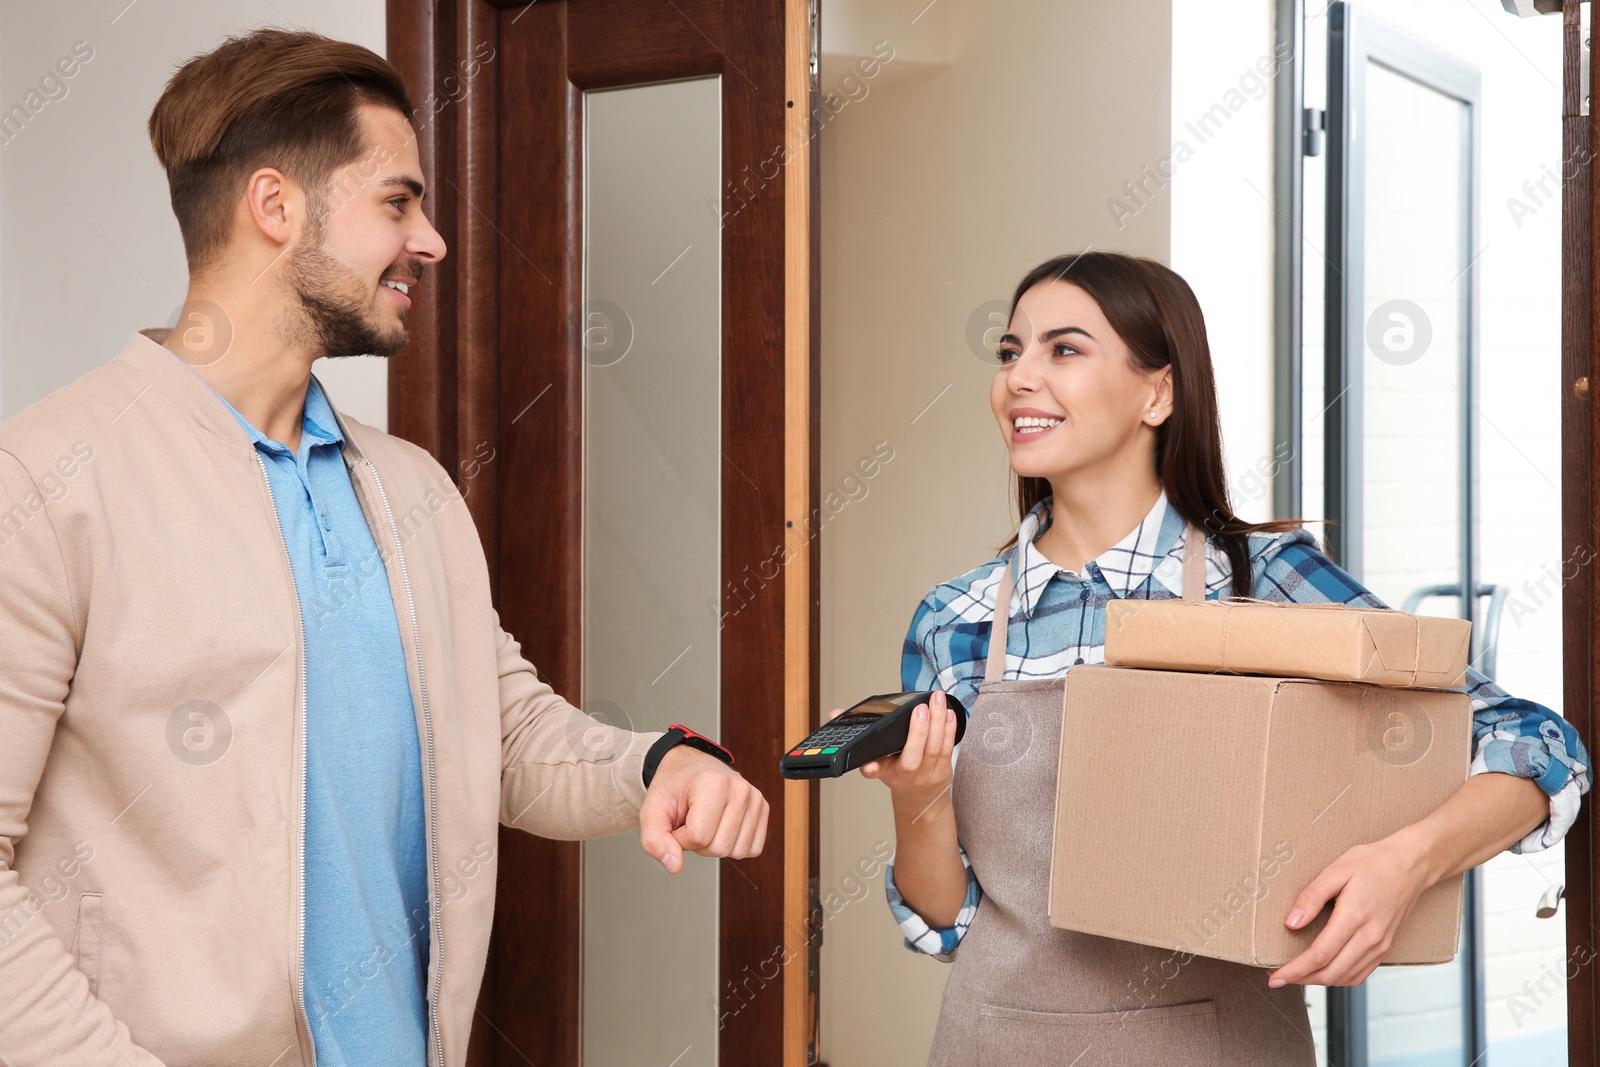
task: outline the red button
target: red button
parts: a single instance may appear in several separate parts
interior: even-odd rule
[[[791,757],[792,756],[804,755],[804,749],[798,748],[790,752]]]

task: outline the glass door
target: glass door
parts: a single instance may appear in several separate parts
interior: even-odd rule
[[[1472,407],[1474,348],[1475,176],[1479,77],[1474,68],[1348,4],[1338,3],[1329,12],[1329,80],[1323,397],[1328,398],[1323,419],[1325,536],[1331,556],[1393,608],[1472,619],[1478,614],[1474,568]],[[1328,990],[1328,1049],[1335,1064],[1477,1064],[1484,1049],[1477,871],[1468,876],[1461,949],[1453,963],[1437,967],[1381,968],[1361,988]]]

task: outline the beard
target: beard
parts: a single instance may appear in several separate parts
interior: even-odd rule
[[[391,322],[374,303],[372,291],[362,278],[326,251],[323,232],[317,227],[307,245],[291,254],[285,277],[298,302],[301,315],[293,333],[308,337],[308,343],[322,356],[337,357],[373,354],[384,358],[400,353],[410,341],[403,323],[409,308],[400,310],[400,323]],[[423,264],[411,256],[396,263],[404,266],[404,273],[420,278]]]

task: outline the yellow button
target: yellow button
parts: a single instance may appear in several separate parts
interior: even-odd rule
[[[819,748],[807,749],[804,754],[808,756],[820,754],[822,750]]]

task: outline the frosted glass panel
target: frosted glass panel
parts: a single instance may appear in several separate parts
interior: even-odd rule
[[[720,424],[720,234],[717,213],[721,182],[720,78],[585,93],[584,696],[588,712],[635,729],[660,730],[678,721],[710,736],[719,736]],[[718,861],[690,855],[681,874],[670,876],[639,848],[637,832],[585,844],[583,870],[583,1063],[589,1067],[641,1064],[708,1067],[716,1063],[718,960]]]

